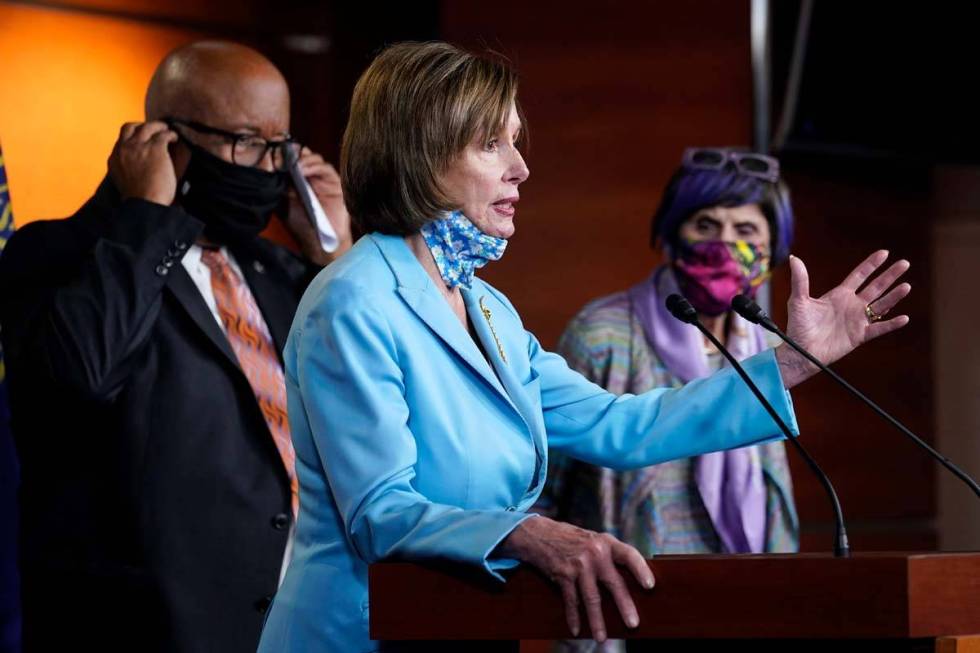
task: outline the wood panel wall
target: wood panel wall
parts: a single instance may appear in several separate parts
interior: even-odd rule
[[[751,93],[748,3],[700,1],[680,3],[605,3],[600,6],[515,3],[444,3],[442,32],[447,40],[476,48],[489,46],[510,56],[521,73],[521,98],[530,124],[529,181],[523,185],[517,232],[503,261],[487,267],[483,276],[505,291],[546,347],[553,346],[568,320],[588,301],[642,280],[659,258],[648,246],[649,220],[664,185],[686,145],[747,145],[750,139]],[[902,333],[873,344],[840,364],[840,372],[919,432],[929,434],[932,422],[928,294],[930,261],[926,226],[930,220],[928,170],[798,156],[784,161],[798,219],[796,251],[809,265],[814,293],[827,290],[867,253],[884,246],[913,263],[909,277],[917,289],[908,303],[913,322]],[[849,522],[852,545],[860,549],[910,549],[935,547],[934,467],[917,450],[826,379],[815,379],[793,393],[806,444],[834,480]],[[830,512],[820,486],[791,452],[805,550],[825,550],[831,543]],[[789,279],[783,269],[772,284],[775,314],[784,320]]]

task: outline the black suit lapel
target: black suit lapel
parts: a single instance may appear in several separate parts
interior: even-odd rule
[[[193,280],[181,264],[172,267],[167,288],[175,297],[186,312],[196,324],[240,373],[240,377],[254,393],[254,389],[241,367],[227,336],[218,323]],[[265,279],[266,275],[257,273],[251,257],[234,253],[235,259],[245,277],[267,323],[276,346],[280,347],[277,335],[288,333],[289,321],[292,316],[291,312],[278,310],[279,319],[268,319],[269,309],[263,303],[263,298],[267,305],[277,307],[292,297],[291,290],[285,293],[282,286],[276,286],[274,280]],[[262,438],[268,451],[279,463],[278,468],[288,487],[289,478],[272,437]],[[256,414],[265,426],[264,415],[259,410]],[[258,409],[260,405],[256,402],[254,406]],[[287,320],[283,327],[283,319]]]
[[[182,265],[177,264],[171,270],[167,288],[174,296],[189,316],[213,343],[235,367],[239,367],[239,362],[224,332],[211,312],[197,287]]]

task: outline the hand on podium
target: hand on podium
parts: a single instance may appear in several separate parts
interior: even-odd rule
[[[536,567],[561,588],[567,622],[572,634],[577,637],[581,630],[579,606],[584,605],[593,639],[599,642],[606,640],[606,629],[602,615],[599,583],[603,584],[612,595],[625,624],[632,629],[639,625],[638,612],[627,588],[619,566],[625,567],[645,589],[652,589],[655,583],[654,575],[638,550],[608,534],[601,534],[540,516],[536,516],[521,523],[498,547],[498,554],[524,561]]]

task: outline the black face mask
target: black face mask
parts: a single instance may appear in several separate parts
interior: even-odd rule
[[[269,223],[272,212],[278,209],[286,193],[286,177],[284,172],[268,172],[257,168],[241,166],[227,162],[183,138],[191,153],[190,161],[178,185],[178,202],[191,215],[205,223],[204,236],[215,243],[233,245],[247,242],[257,237]]]

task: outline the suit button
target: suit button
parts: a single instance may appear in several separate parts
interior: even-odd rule
[[[266,596],[257,600],[254,604],[255,609],[260,613],[264,614],[268,609],[272,602],[273,598],[272,596]]]
[[[155,269],[156,274],[160,276],[166,276],[169,272],[169,268],[162,264],[158,264]]]
[[[509,506],[506,508],[506,512],[507,511],[513,512],[516,511],[516,506]]]
[[[186,242],[180,241],[175,241],[174,243],[174,247],[178,249],[180,251],[184,251],[188,249],[188,245]]]
[[[162,260],[163,265],[167,268],[171,268],[174,264],[174,260],[169,257],[167,257]]]
[[[286,529],[289,525],[290,521],[290,516],[286,513],[279,513],[272,518],[271,522],[274,529],[278,530],[282,530]]]
[[[181,253],[182,252],[175,247],[171,247],[167,252],[167,257],[171,257],[174,258],[180,255]]]

